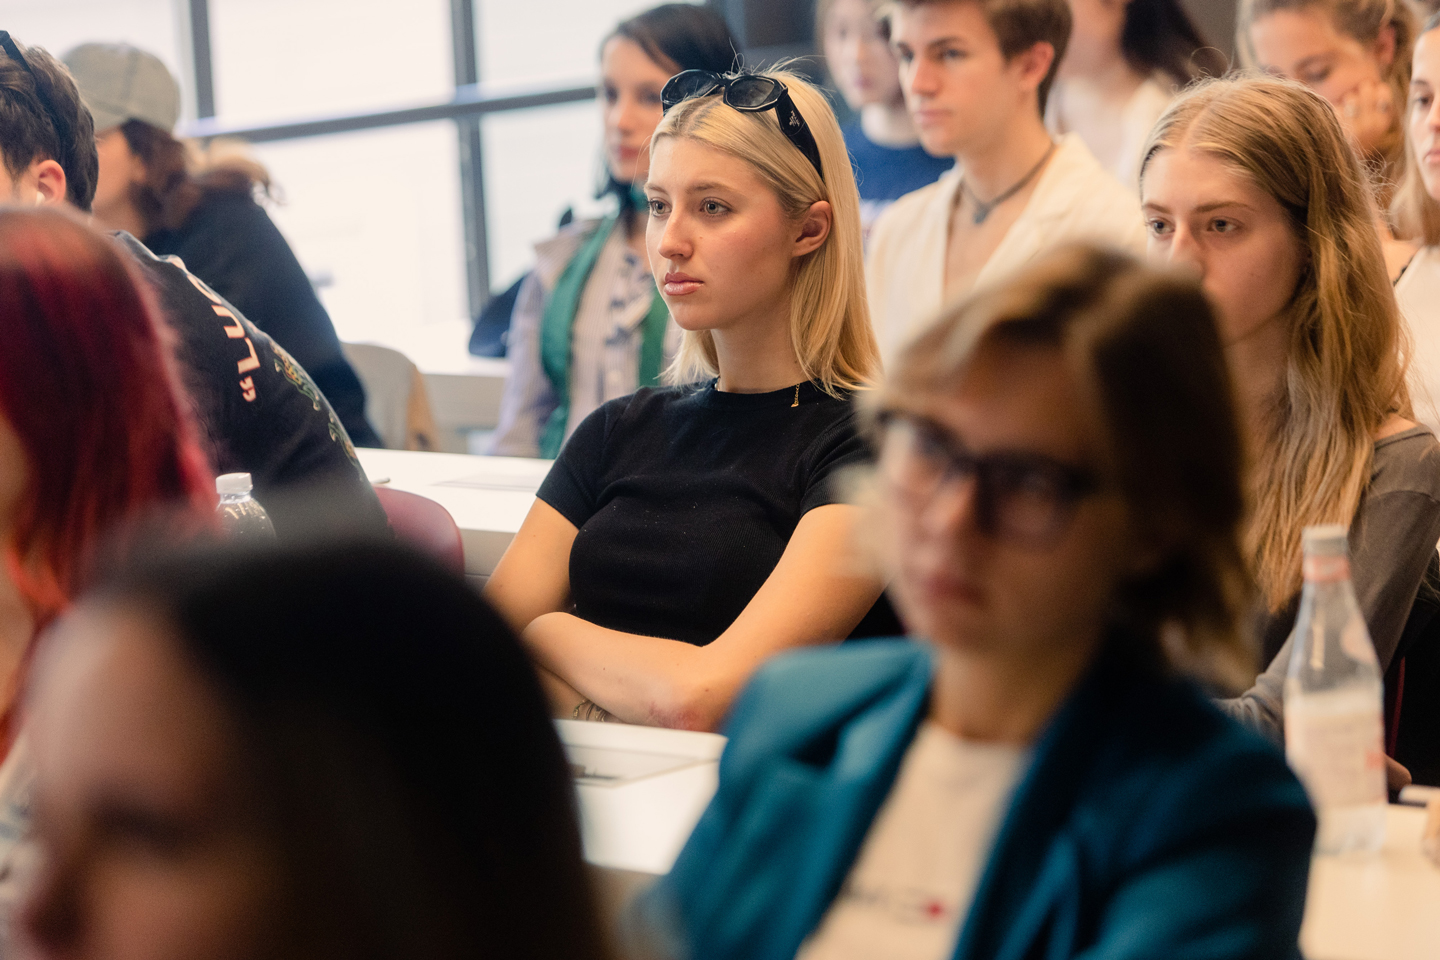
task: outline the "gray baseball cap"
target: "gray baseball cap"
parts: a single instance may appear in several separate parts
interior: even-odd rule
[[[154,55],[125,43],[87,43],[72,49],[62,58],[75,80],[83,101],[93,114],[95,131],[99,132],[115,127],[131,119],[139,120],[168,132],[173,130],[180,114],[180,92],[178,83],[163,63]]]

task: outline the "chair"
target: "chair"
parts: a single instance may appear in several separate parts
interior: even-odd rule
[[[442,449],[423,375],[402,352],[374,344],[342,343],[342,350],[364,386],[366,394],[366,416],[389,449],[437,451]]]
[[[1410,771],[1416,784],[1440,786],[1440,618],[1436,618],[1399,663],[1398,674],[1399,702],[1395,704],[1393,757]]]
[[[439,503],[419,495],[381,485],[374,488],[391,527],[397,539],[438,560],[457,574],[463,575],[465,571],[463,544],[460,531],[451,514]]]
[[[1386,747],[1391,756],[1409,770],[1416,784],[1440,787],[1440,597],[1423,581],[1390,668],[1385,678],[1386,700]]]

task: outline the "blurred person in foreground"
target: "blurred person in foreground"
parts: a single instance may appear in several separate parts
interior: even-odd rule
[[[35,823],[42,860],[24,907],[21,940],[37,960],[122,957],[140,960],[600,960],[607,956],[583,863],[570,772],[538,684],[517,639],[463,580],[391,543],[341,543],[243,553],[202,552],[141,563],[104,585],[59,625],[38,659],[31,709],[36,770]]]
[[[288,243],[256,200],[256,190],[269,191],[269,176],[256,161],[215,162],[205,170],[172,133],[180,114],[180,86],[157,56],[124,43],[86,43],[63,57],[94,120],[99,166],[93,208],[97,227],[128,232],[160,257],[173,256],[276,341],[304,367],[334,409],[354,444],[366,447],[384,446],[365,417],[365,389],[346,359],[330,318]]]
[[[570,222],[555,236],[536,245],[536,265],[522,283],[513,309],[507,343],[510,370],[490,454],[554,458],[585,417],[606,402],[661,383],[661,372],[674,358],[680,336],[652,276],[644,242],[648,215],[643,188],[649,167],[651,137],[662,117],[660,91],[671,76],[684,70],[730,71],[739,48],[718,12],[686,2],[655,7],[619,23],[600,46],[604,195],[614,197],[615,211],[603,218]]]
[[[0,429],[0,729],[0,955],[10,956],[7,935],[28,826],[32,771],[17,697],[28,671],[35,636],[81,591],[101,553],[121,552],[139,527],[149,527],[158,511],[169,515],[175,534],[210,523],[215,503],[212,475],[194,436],[164,344],[166,334],[148,295],[122,251],[62,210],[0,210]]]
[[[932,156],[921,146],[918,134],[906,106],[894,53],[889,46],[888,25],[883,18],[886,0],[821,0],[816,6],[816,26],[827,72],[848,106],[859,116],[842,130],[854,167],[861,200],[861,226],[867,233],[880,213],[901,196],[928,185],[955,165],[952,156]]]
[[[342,424],[302,366],[235,308],[174,260],[162,260],[128,234],[118,233],[112,239],[137,269],[157,299],[170,332],[181,378],[208,457],[218,473],[247,472],[252,475],[256,499],[265,506],[282,538],[321,528],[384,531],[387,522]],[[66,205],[87,215],[91,210],[99,164],[92,118],[66,68],[41,48],[25,48],[0,30],[0,203],[25,207]]]
[[[872,532],[894,575],[890,588],[913,639],[863,642],[780,657],[762,669],[736,704],[716,794],[671,871],[637,907],[655,952],[699,960],[1155,957],[1296,958],[1315,821],[1302,788],[1274,747],[1222,715],[1188,675],[1243,677],[1248,654],[1236,628],[1249,583],[1239,537],[1244,508],[1241,440],[1213,314],[1197,285],[1100,249],[1071,246],[948,309],[900,352],[883,387],[864,405],[880,458],[872,489]]]

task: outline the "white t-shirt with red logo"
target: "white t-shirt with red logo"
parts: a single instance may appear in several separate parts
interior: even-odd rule
[[[963,740],[926,721],[905,754],[891,792],[879,810],[847,878],[821,922],[800,949],[796,960],[939,960],[951,956],[1002,819],[1030,752],[1016,747]]]

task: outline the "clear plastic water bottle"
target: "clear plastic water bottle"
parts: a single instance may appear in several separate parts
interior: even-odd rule
[[[1284,719],[1287,759],[1306,787],[1319,819],[1315,848],[1323,854],[1378,850],[1384,841],[1387,794],[1383,746],[1383,687],[1378,661],[1350,579],[1345,527],[1337,525],[1307,527],[1302,534],[1304,583],[1285,688]]]
[[[219,476],[216,480],[216,489],[219,496],[217,511],[223,525],[230,537],[240,540],[273,540],[275,536],[273,525],[266,511],[251,495],[252,482],[250,473],[232,473]]]

